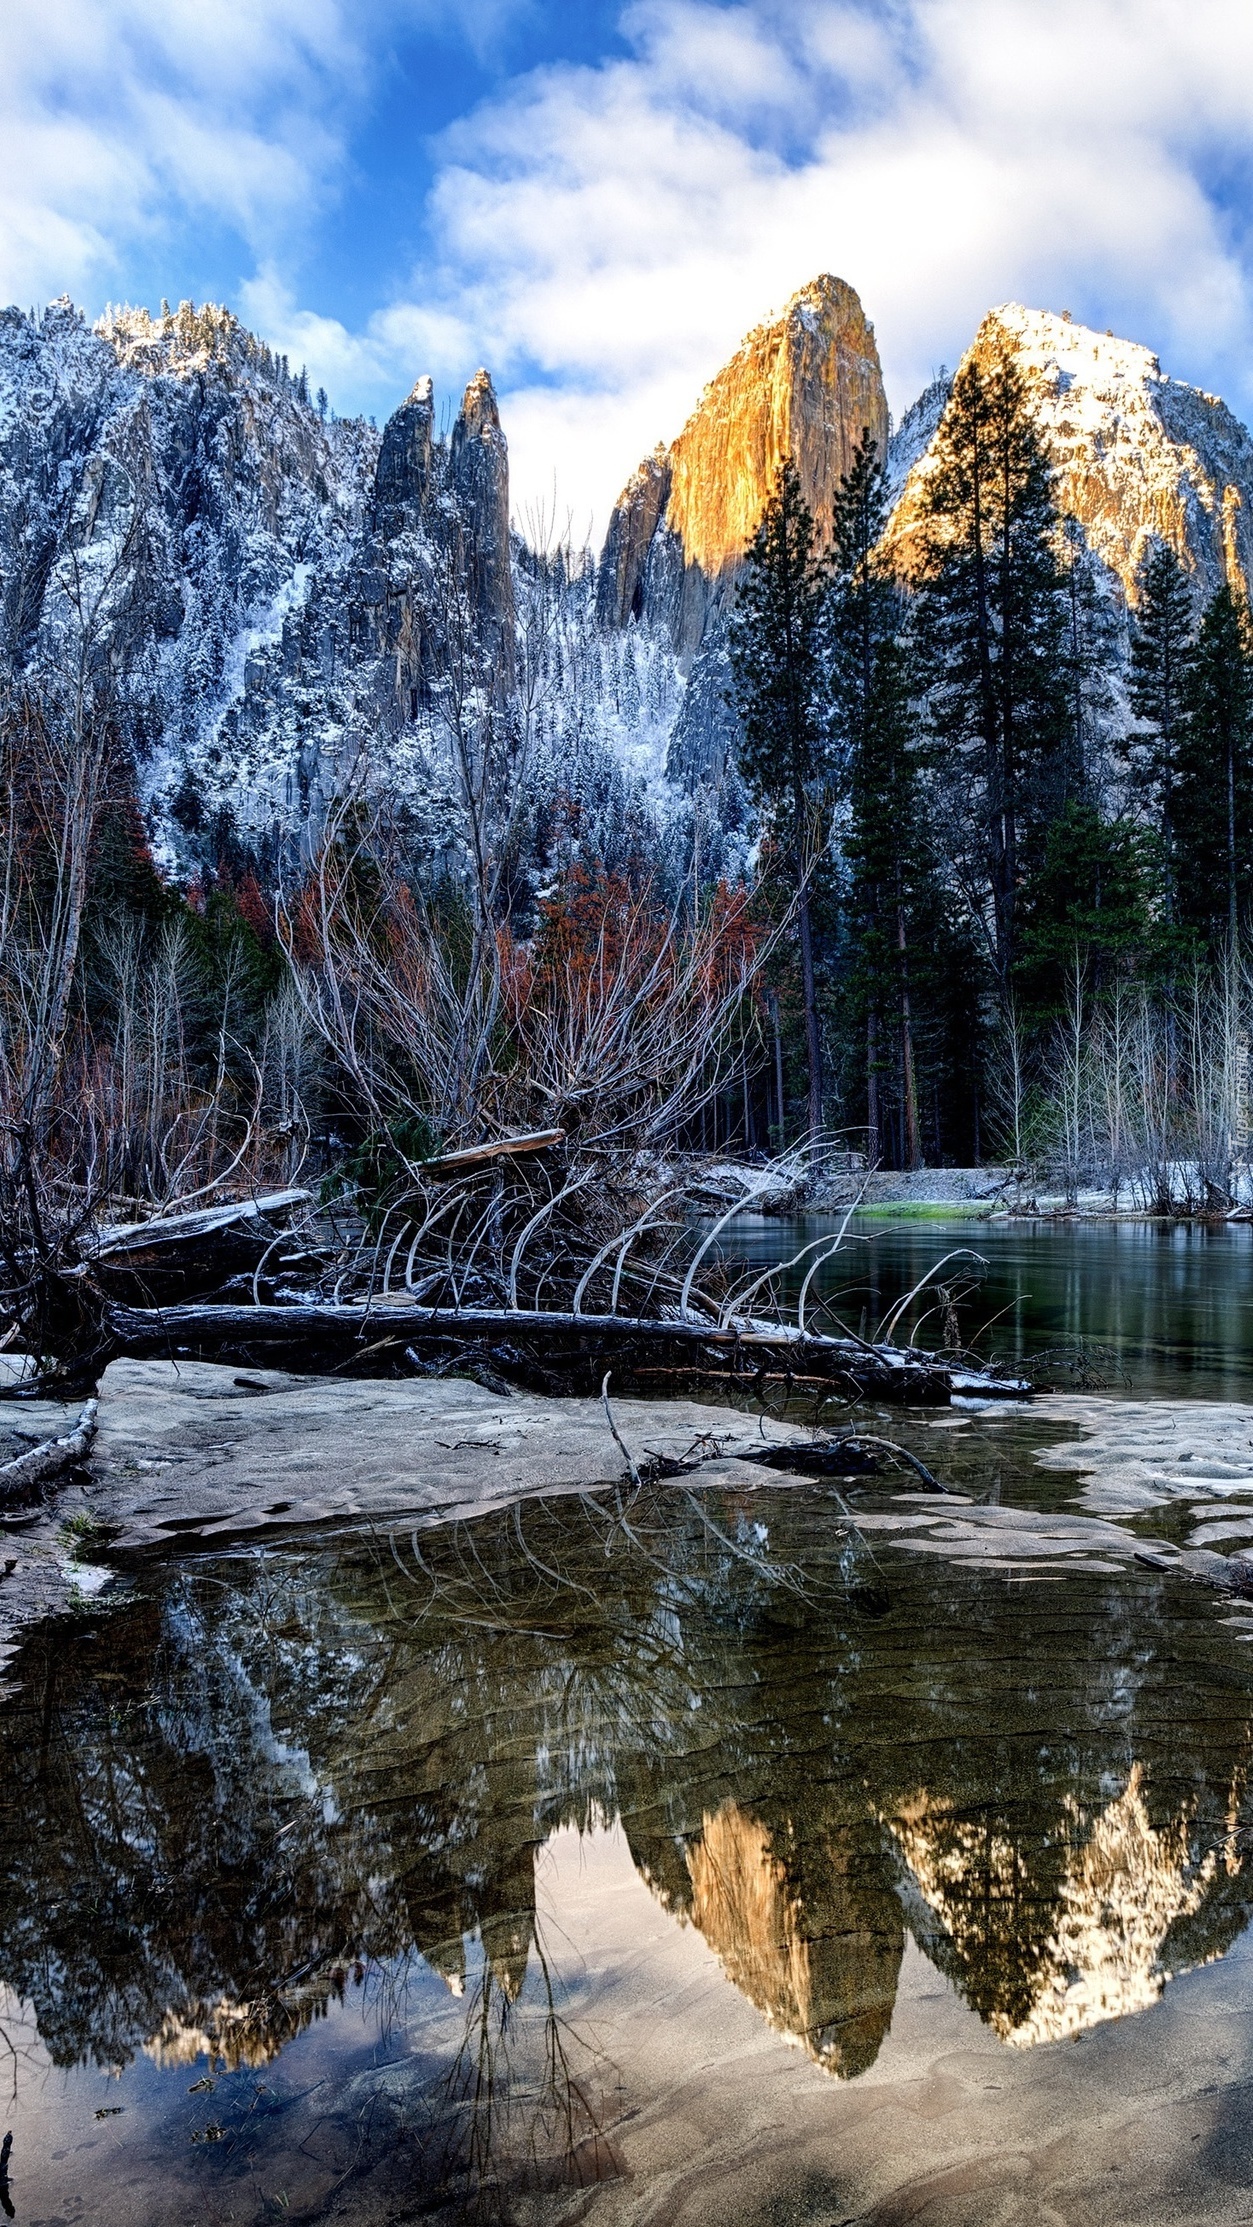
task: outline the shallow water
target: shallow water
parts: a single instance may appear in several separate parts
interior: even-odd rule
[[[157,2223],[480,2215],[524,2222],[1024,2222],[1237,2221],[1253,2212],[1253,2019],[1248,1922],[1253,1909],[1253,1653],[1214,1598],[1145,1571],[1026,1584],[854,1543],[843,1510],[891,1489],[777,1482],[745,1497],[646,1492],[626,1510],[565,1500],[414,1538],[349,1539],[148,1570],[129,1602],[31,1640],[0,1724],[0,1946],[12,2205],[23,2222]],[[1029,1422],[964,1434],[962,1479],[1038,1496]]]
[[[1049,1348],[1062,1371],[1146,1394],[1244,1400],[1253,1388],[1253,1226],[1154,1222],[1061,1222],[859,1214],[852,1219],[842,1251],[817,1278],[815,1287],[845,1324],[870,1336],[900,1300],[950,1251],[967,1257],[950,1260],[943,1281],[973,1285],[960,1307],[960,1332],[981,1354],[1018,1361]],[[788,1256],[839,1228],[834,1216],[744,1217],[724,1232],[723,1249],[762,1263]],[[923,1343],[940,1344],[942,1328],[930,1294],[903,1316],[897,1334],[918,1322]]]

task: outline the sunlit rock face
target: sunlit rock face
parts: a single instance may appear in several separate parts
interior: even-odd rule
[[[1060,509],[1081,524],[1088,543],[1132,602],[1143,555],[1156,537],[1172,545],[1195,577],[1199,594],[1206,597],[1225,581],[1246,590],[1253,573],[1253,439],[1221,400],[1164,373],[1149,348],[1077,325],[1068,317],[1008,303],[985,316],[964,361],[991,362],[1007,345],[1029,388],[1055,474],[1054,491]],[[916,564],[924,492],[936,461],[934,434],[947,392],[938,384],[908,413],[893,444],[895,475],[901,490],[888,535],[906,573]]]
[[[1018,2049],[1062,2039],[1152,2006],[1173,1974],[1192,1960],[1171,1954],[1171,1936],[1204,1906],[1222,1866],[1234,1877],[1241,1867],[1234,1834],[1224,1849],[1196,1846],[1192,1818],[1185,1812],[1155,1826],[1149,1813],[1144,1768],[1136,1762],[1123,1791],[1092,1821],[1074,1812],[1073,1835],[1060,1844],[1057,1876],[1049,1880],[1045,1897],[1014,1840],[919,1796],[891,1825],[914,1886],[945,1931],[959,1985],[974,1999],[987,1986],[984,1976],[971,1989],[968,1974],[995,1975],[992,1993],[976,2004],[998,2038]],[[1041,1923],[1033,1926],[1029,1912],[1038,1897]]]
[[[823,274],[793,296],[780,317],[758,326],[705,390],[678,439],[642,464],[616,504],[600,566],[601,615],[620,627],[634,618],[665,618],[679,652],[690,657],[699,645],[719,586],[734,574],[757,528],[768,494],[785,458],[794,460],[822,542],[829,539],[832,501],[864,429],[885,446],[888,416],[875,338],[855,291],[840,279]]]
[[[863,1831],[835,1825],[801,1850],[788,1826],[773,1834],[762,1820],[730,1799],[706,1818],[685,1849],[691,1894],[678,1904],[714,1950],[732,1982],[780,2034],[838,2077],[852,2078],[873,2064],[890,2026],[904,1941],[902,1914]]]

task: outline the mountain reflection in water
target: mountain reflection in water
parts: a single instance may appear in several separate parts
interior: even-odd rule
[[[636,1870],[665,1909],[701,1933],[742,1995],[827,2071],[848,2080],[873,2065],[890,2025],[908,1935],[1002,2040],[1024,2048],[1151,2005],[1172,1973],[1224,1954],[1250,1917],[1248,1777],[1253,1694],[1248,1658],[1207,1597],[1128,1576],[1023,1586],[882,1551],[874,1571],[849,1570],[835,1494],[790,1486],[703,1503],[658,1489],[611,1532],[577,1500],[538,1505],[452,1532],[186,1565],[110,1616],[35,1637],[1,1718],[0,1978],[30,2009],[53,2063],[264,2066],[367,1973],[395,1972],[414,1951],[478,2019],[550,1984],[535,1919],[536,1853],[557,1830],[620,1821]]]

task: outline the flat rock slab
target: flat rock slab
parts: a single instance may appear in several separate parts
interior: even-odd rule
[[[497,1394],[460,1379],[352,1380],[234,1369],[209,1363],[124,1360],[111,1364],[102,1381],[88,1505],[121,1549],[143,1548],[181,1538],[203,1541],[314,1524],[469,1516],[517,1498],[599,1488],[622,1481],[626,1467],[600,1402]],[[806,1429],[685,1401],[650,1402],[613,1401],[614,1420],[634,1460],[709,1461],[744,1483],[771,1482],[771,1471],[737,1469],[752,1452],[811,1441]]]
[[[857,1509],[858,1528],[873,1536],[886,1535],[902,1550],[939,1556],[949,1562],[1033,1578],[1069,1571],[1108,1573],[1125,1568],[1145,1552],[1146,1542],[1118,1525],[1092,1516],[1049,1513],[990,1504],[972,1504],[910,1493],[895,1495],[890,1505],[879,1510]],[[1171,1547],[1154,1541],[1152,1552],[1165,1565],[1186,1567],[1186,1558]]]
[[[1198,1520],[1211,1519],[1219,1502],[1235,1517],[1244,1503],[1253,1514],[1253,1404],[1183,1400],[1125,1400],[1101,1396],[1054,1395],[1047,1402],[1048,1419],[1078,1424],[1081,1437],[1037,1452],[1036,1459],[1044,1468],[1077,1472],[1082,1479],[1081,1504],[1094,1514],[1127,1517],[1173,1503],[1188,1502]]]
[[[83,1402],[64,1403],[48,1400],[29,1400],[7,1396],[0,1399],[0,1464],[22,1456],[38,1445],[67,1434],[74,1430]],[[0,1353],[0,1392],[10,1395],[36,1371],[36,1365],[24,1355]]]

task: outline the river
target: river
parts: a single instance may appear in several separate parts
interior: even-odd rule
[[[954,1255],[940,1280],[969,1285],[959,1310],[961,1334],[979,1354],[1015,1363],[1048,1352],[1063,1379],[1079,1373],[1145,1395],[1249,1399],[1253,1385],[1253,1225],[1139,1220],[1014,1220],[928,1214],[856,1214],[839,1252],[816,1280],[816,1289],[848,1327],[871,1336],[905,1295],[947,1255]],[[724,1248],[762,1265],[820,1242],[840,1226],[826,1215],[788,1218],[743,1217],[724,1234]],[[898,1336],[919,1321],[924,1342],[940,1343],[942,1334],[931,1289],[900,1321]],[[785,1282],[794,1290],[814,1255],[810,1253]]]
[[[105,1606],[33,1634],[0,1711],[0,2028],[12,2144],[2,2201],[32,2227],[492,2218],[529,2227],[705,2222],[1025,2227],[1247,2221],[1253,2210],[1253,1646],[1222,1599],[1148,1567],[1040,1572],[952,1565],[848,1522],[900,1484],[771,1480],[753,1493],[649,1487],[629,1504],[551,1500],[433,1531],[343,1535],[137,1563]],[[825,1291],[853,1325],[878,1323],[948,1248],[985,1256],[960,1320],[1004,1356],[1063,1349],[1116,1396],[1248,1399],[1249,1231],[982,1224],[863,1219]],[[1076,1479],[1034,1459],[1062,1434],[1042,1402],[942,1432],[921,1416],[898,1423],[965,1494],[1039,1509],[1075,1506]],[[778,1223],[742,1230],[742,1251],[777,1250]]]

